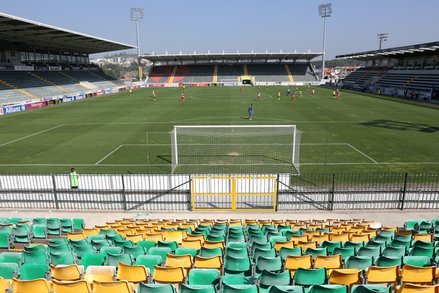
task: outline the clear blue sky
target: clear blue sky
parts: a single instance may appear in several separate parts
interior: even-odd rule
[[[77,0],[73,1],[63,0],[1,0],[0,8],[2,12],[116,41],[136,45],[135,24],[130,21],[130,7],[144,8],[145,16],[140,24],[141,40],[141,53],[153,52],[157,53],[176,52],[190,53],[195,50],[198,52],[247,51],[263,52],[268,51],[308,51],[322,51],[322,20],[318,15],[317,6],[330,1],[302,0],[166,0],[121,0]],[[333,0],[333,16],[328,20],[327,49],[328,57],[332,59],[335,55],[377,49],[377,33],[386,32],[390,34],[389,39],[384,46],[391,47],[439,40],[439,0],[420,0],[416,1],[402,0]]]

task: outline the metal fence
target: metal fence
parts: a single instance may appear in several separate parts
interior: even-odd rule
[[[193,175],[159,175],[137,174],[109,175],[80,175],[78,189],[70,189],[69,175],[0,175],[0,208],[18,209],[103,210],[169,210],[176,211],[191,210],[197,207],[209,209],[271,209],[279,211],[302,210],[339,210],[364,209],[439,209],[439,173],[425,174],[389,173],[387,174],[315,174],[292,176],[286,174],[252,175],[222,175],[228,180],[218,180],[218,174],[212,175],[210,180],[202,182],[203,188],[195,191],[196,183]],[[267,175],[276,180],[267,180]],[[194,193],[200,198],[198,203]],[[209,178],[209,174],[202,177]]]

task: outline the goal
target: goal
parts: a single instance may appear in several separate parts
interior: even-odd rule
[[[205,125],[203,126],[177,126],[170,132],[172,148],[172,173],[208,174],[223,173],[284,173],[299,174],[300,132],[294,125]]]

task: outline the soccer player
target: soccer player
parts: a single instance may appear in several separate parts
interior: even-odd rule
[[[253,113],[253,109],[252,104],[248,107],[248,113],[249,117],[248,115],[248,120],[252,120]]]
[[[287,96],[289,96],[291,91],[291,89],[289,87],[287,90]]]
[[[131,97],[132,92],[132,88],[130,86],[129,90],[129,94]]]
[[[156,102],[156,93],[154,89],[152,93],[153,97],[153,101]]]
[[[280,100],[281,93],[282,92],[278,91],[277,96],[278,96],[278,100]]]
[[[340,101],[341,99],[341,93],[339,89],[337,89],[336,92],[336,100]]]
[[[297,98],[295,93],[293,93],[291,97],[291,101],[294,102],[295,102]]]
[[[184,83],[183,86],[183,91],[184,91],[186,87]]]
[[[262,99],[261,98],[261,93],[259,90],[257,97],[258,100]]]
[[[332,91],[334,92],[332,93],[334,98],[336,97],[336,91]]]
[[[185,100],[185,95],[183,92],[180,96],[180,102],[184,102]]]
[[[242,96],[244,90],[242,85],[240,88],[240,92]]]
[[[302,97],[302,93],[303,94],[301,89],[299,92],[299,97]]]
[[[310,88],[310,84],[307,85],[307,89],[309,92]]]
[[[315,96],[316,94],[316,92],[314,88],[313,87],[311,94],[312,92],[312,96]]]

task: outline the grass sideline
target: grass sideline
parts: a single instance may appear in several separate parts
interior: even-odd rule
[[[317,88],[317,96],[313,97],[306,88],[301,88],[304,96],[293,102],[286,95],[287,87],[261,87],[262,99],[257,101],[257,87],[245,87],[244,94],[240,94],[239,87],[187,87],[185,93],[187,98],[184,104],[178,101],[182,88],[156,88],[157,102],[152,101],[151,89],[134,90],[131,96],[126,92],[15,114],[0,116],[0,173],[67,173],[71,167],[76,167],[79,173],[170,173],[170,147],[169,132],[174,125],[245,124],[294,124],[303,132],[300,158],[301,164],[301,173],[422,172],[439,172],[439,153],[436,146],[439,140],[438,110],[409,104],[353,92],[343,91],[341,101],[336,101],[332,96],[332,89]],[[255,113],[253,121],[246,120],[247,108],[252,102],[254,106]],[[277,100],[277,91],[281,91],[281,101]]]

